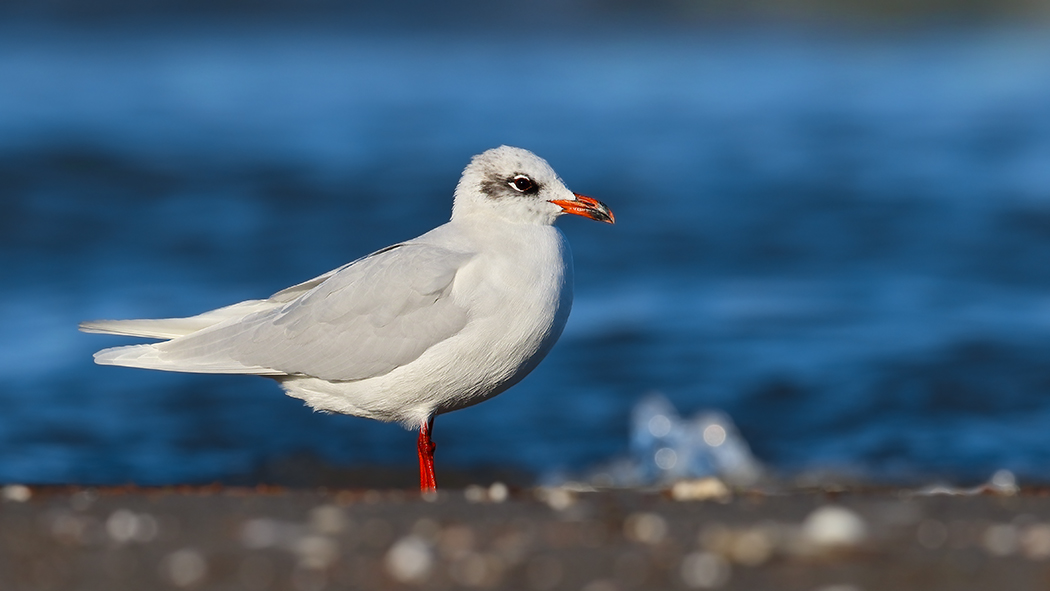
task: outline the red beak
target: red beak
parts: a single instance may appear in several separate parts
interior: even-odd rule
[[[550,202],[560,206],[565,213],[583,216],[601,222],[613,224],[615,220],[613,213],[604,203],[590,197],[574,193],[576,200],[551,200]]]

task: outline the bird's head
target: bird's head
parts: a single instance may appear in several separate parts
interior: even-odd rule
[[[558,216],[566,213],[583,216],[601,222],[614,223],[613,213],[606,205],[594,199],[571,192],[545,160],[524,149],[506,146],[501,146],[475,156],[464,171],[456,188],[452,217],[493,214],[512,222],[530,224],[552,224]]]

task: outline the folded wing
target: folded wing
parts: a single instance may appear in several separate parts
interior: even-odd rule
[[[209,373],[243,373],[265,375],[307,375],[329,380],[357,380],[384,374],[419,357],[426,349],[458,333],[468,322],[467,310],[449,298],[457,273],[472,255],[425,244],[405,243],[377,252],[308,282],[283,290],[268,300],[247,302],[219,310],[242,308],[246,315],[229,318],[161,343],[108,349],[96,354],[97,363],[177,371]],[[114,332],[116,323],[87,323],[86,330]],[[196,317],[198,325],[216,317],[216,311]],[[184,330],[195,319],[174,319],[183,322],[170,325]],[[124,334],[162,335],[144,330]],[[144,323],[167,321],[123,321]]]

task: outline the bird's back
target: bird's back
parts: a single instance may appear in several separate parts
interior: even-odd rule
[[[511,387],[531,371],[550,350],[564,328],[572,302],[572,260],[565,237],[553,226],[534,226],[495,233],[480,233],[459,229],[452,222],[416,239],[420,244],[462,252],[469,256],[454,278],[448,296],[454,306],[465,311],[466,322],[460,331],[429,347],[418,358],[387,373],[358,381],[332,381],[305,374],[279,378],[287,392],[318,409],[413,425],[434,414],[452,411],[481,402]],[[532,246],[526,252],[517,246],[524,240]],[[501,246],[494,246],[489,240],[498,238]]]

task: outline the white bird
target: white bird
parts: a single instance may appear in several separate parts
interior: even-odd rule
[[[180,372],[262,375],[276,379],[286,392],[317,410],[349,414],[418,428],[421,491],[435,491],[432,435],[434,416],[480,403],[512,387],[539,364],[563,331],[572,303],[573,268],[569,244],[553,223],[565,212],[613,224],[613,213],[600,201],[569,191],[545,160],[524,149],[502,146],[473,157],[455,189],[451,220],[414,239],[395,244],[262,300],[249,300],[187,318],[94,321],[80,324],[81,331],[161,339],[158,343],[107,348],[95,354],[95,363]]]

